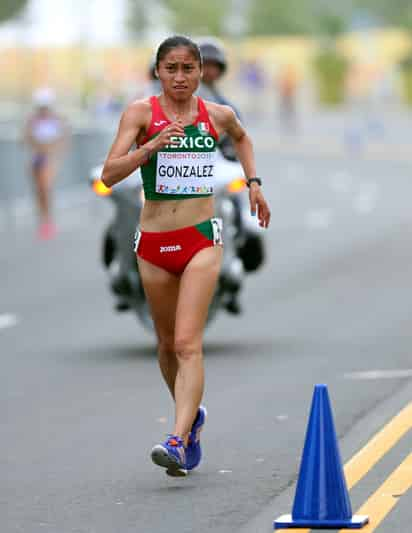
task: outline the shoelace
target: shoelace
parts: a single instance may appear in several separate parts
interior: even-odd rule
[[[173,435],[169,434],[168,436],[167,443],[168,445],[176,447],[183,446],[183,441],[180,437]]]

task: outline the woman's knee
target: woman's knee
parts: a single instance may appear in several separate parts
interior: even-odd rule
[[[160,354],[175,354],[175,343],[174,336],[166,335],[168,336],[159,336],[158,339],[158,349]]]
[[[182,336],[176,337],[174,345],[174,349],[176,354],[177,359],[186,361],[197,357],[201,357],[202,352],[202,348],[201,343],[199,340],[188,335],[189,336]]]

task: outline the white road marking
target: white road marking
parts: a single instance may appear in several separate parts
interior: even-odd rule
[[[330,225],[332,218],[332,213],[333,215],[332,209],[328,208],[323,209],[311,210],[306,214],[305,219],[305,226],[306,226],[312,229],[321,229],[326,228]]]
[[[393,379],[400,378],[408,378],[412,377],[412,369],[401,369],[397,370],[374,370],[355,372],[345,373],[344,376],[345,379],[363,380]]]
[[[161,417],[157,419],[157,422],[162,424],[166,424],[167,422],[167,418],[165,417]]]
[[[4,329],[13,327],[17,325],[19,321],[16,315],[12,314],[1,314],[0,317],[0,329]]]
[[[219,473],[222,474],[232,473],[232,470],[220,470]]]
[[[360,185],[358,193],[353,202],[353,207],[358,213],[363,214],[367,214],[371,212],[375,209],[377,203],[378,197],[378,187],[376,183],[371,182],[369,183],[364,183]]]
[[[282,414],[281,415],[277,415],[276,418],[277,421],[284,421],[288,419],[288,415]]]

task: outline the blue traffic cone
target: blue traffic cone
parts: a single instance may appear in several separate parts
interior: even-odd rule
[[[274,529],[300,528],[361,529],[368,521],[368,516],[352,516],[352,510],[341,461],[327,387],[326,385],[315,385],[309,421],[306,435],[293,507],[291,515],[283,515],[273,523]]]

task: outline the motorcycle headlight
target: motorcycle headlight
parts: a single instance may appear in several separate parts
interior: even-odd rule
[[[243,177],[239,177],[230,181],[226,186],[228,192],[232,193],[236,193],[240,192],[246,188],[246,181]]]
[[[106,186],[101,179],[94,179],[92,183],[92,187],[95,193],[99,196],[107,196],[111,194],[112,193],[112,189]]]

